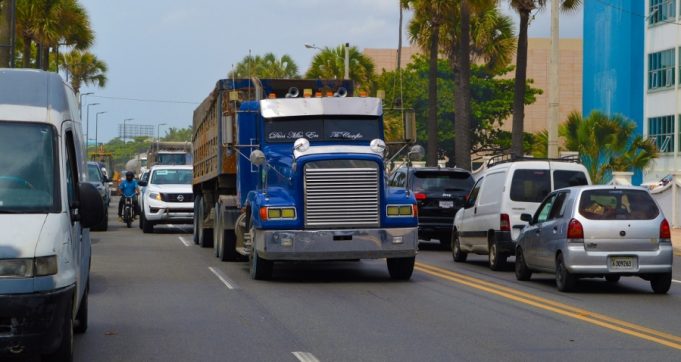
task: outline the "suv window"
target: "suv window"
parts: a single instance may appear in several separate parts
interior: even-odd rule
[[[585,174],[581,171],[559,170],[555,170],[553,173],[554,189],[558,189],[575,186],[588,185],[587,179]]]
[[[548,195],[551,190],[550,183],[549,170],[545,170],[537,169],[533,170],[523,169],[519,169],[514,172],[511,184],[510,198],[514,201],[525,202],[532,202],[539,203]]]
[[[588,219],[597,220],[650,220],[655,218],[659,215],[659,211],[655,203],[647,192],[643,190],[605,189],[601,190],[587,190],[582,193],[579,205],[579,213]]]
[[[466,191],[470,190],[474,183],[472,176],[468,172],[452,171],[417,171],[413,173],[413,185],[412,189],[415,191]]]

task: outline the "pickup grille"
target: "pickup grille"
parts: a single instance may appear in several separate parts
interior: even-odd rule
[[[193,202],[193,194],[191,193],[161,193],[161,197],[163,201],[168,202]]]
[[[377,163],[369,161],[351,160],[337,160],[335,161],[320,161],[307,164],[305,168],[305,226],[309,228],[325,228],[334,227],[338,228],[363,227],[378,227],[380,222],[379,203],[379,168]]]

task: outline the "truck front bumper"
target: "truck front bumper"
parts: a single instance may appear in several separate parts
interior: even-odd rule
[[[417,254],[418,232],[416,227],[409,228],[369,229],[335,230],[258,230],[255,237],[255,247],[260,257],[270,260],[337,260],[370,259],[401,257],[413,257]]]

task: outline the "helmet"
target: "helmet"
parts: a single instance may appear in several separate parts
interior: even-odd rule
[[[133,172],[129,171],[128,170],[125,174],[126,179],[128,180],[132,180],[134,177],[134,176]]]

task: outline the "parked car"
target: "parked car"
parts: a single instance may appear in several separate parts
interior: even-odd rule
[[[155,224],[192,224],[194,208],[192,185],[193,171],[191,165],[172,166],[168,165],[158,165],[151,168],[148,182],[140,181],[139,186],[145,187],[144,196],[140,198],[140,222],[144,233],[152,233]]]
[[[610,282],[617,282],[621,276],[637,276],[650,281],[654,293],[666,293],[671,286],[673,253],[669,223],[647,190],[636,187],[608,186],[584,186],[558,190],[548,195],[533,216],[526,213],[521,217],[530,224],[520,233],[516,253],[516,276],[518,280],[529,280],[533,272],[555,273],[557,288],[562,291],[572,290],[578,278],[593,277],[603,277]]]
[[[492,158],[486,169],[478,179],[468,196],[465,205],[457,213],[454,220],[452,247],[453,259],[457,262],[465,262],[468,252],[488,256],[488,262],[491,270],[500,270],[505,264],[507,257],[515,253],[515,241],[526,222],[521,220],[520,215],[524,213],[533,213],[547,194],[556,189],[572,186],[591,184],[587,169],[579,163],[563,160],[532,159],[506,160],[499,162]]]
[[[91,248],[89,228],[100,223],[104,217],[102,199],[95,187],[86,181],[87,170],[77,98],[72,90],[57,73],[34,70],[0,69],[0,360],[7,360],[7,352],[16,355],[43,355],[45,360],[71,361],[73,357],[73,333],[84,333],[88,326],[88,301]]]
[[[88,175],[87,181],[95,187],[101,196],[104,206],[104,214],[105,216],[100,224],[92,227],[91,231],[107,231],[108,227],[108,212],[111,196],[111,191],[108,184],[109,180],[102,172],[99,163],[91,161],[87,163]]]
[[[464,169],[456,168],[424,167],[424,168],[400,167],[391,174],[389,184],[392,186],[406,188],[413,191],[417,201],[418,215],[418,235],[420,240],[438,239],[441,245],[448,248],[451,244],[453,219],[457,211],[463,206],[465,197],[469,192],[474,184],[474,180],[470,172]]]

